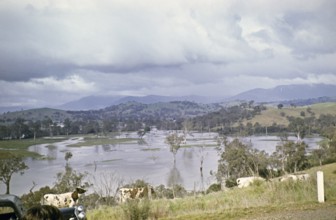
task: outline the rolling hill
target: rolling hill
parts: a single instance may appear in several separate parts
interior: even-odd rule
[[[96,110],[115,105],[118,105],[124,103],[132,102],[136,102],[144,104],[165,103],[176,101],[186,101],[206,104],[219,102],[225,99],[224,98],[216,97],[191,96],[167,96],[150,95],[146,96],[88,96],[75,101],[69,102],[58,107],[59,109],[66,110]]]
[[[281,125],[287,126],[289,122],[287,119],[287,116],[299,117],[303,117],[299,114],[303,111],[307,117],[311,116],[311,111],[315,116],[318,119],[321,114],[327,114],[336,115],[336,102],[329,102],[327,103],[322,103],[314,104],[309,106],[291,107],[287,107],[280,109],[270,106],[264,111],[262,111],[260,115],[256,115],[255,117],[250,120],[244,120],[245,124],[249,122],[253,124],[257,122],[261,125],[264,126],[270,126],[274,123]]]
[[[265,102],[294,101],[298,103],[302,102],[311,104],[324,101],[320,97],[324,97],[325,101],[332,101],[331,98],[336,99],[336,85],[316,84],[312,84],[310,85],[283,85],[268,89],[264,89],[258,88],[246,91],[231,97],[220,97],[192,96],[160,96],[156,95],[140,96],[88,96],[65,104],[58,107],[59,109],[66,110],[95,110],[104,108],[110,106],[130,102],[136,102],[145,104],[162,103],[160,102],[166,103],[176,101],[186,101],[206,104],[213,103],[227,103],[239,100],[246,101],[255,100],[253,101],[260,103]]]
[[[297,100],[310,99],[322,97],[327,97],[336,98],[336,85],[316,84],[312,84],[310,85],[284,85],[278,86],[274,88],[268,89],[261,89],[259,88],[250,90],[239,94],[229,98],[228,101],[239,100],[253,100],[256,102],[277,102],[282,101]]]

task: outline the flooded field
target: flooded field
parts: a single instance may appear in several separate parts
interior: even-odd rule
[[[79,137],[49,145],[45,144],[32,146],[30,150],[38,153],[50,159],[40,160],[29,159],[25,161],[30,169],[25,172],[23,176],[17,175],[13,176],[11,184],[11,193],[21,195],[28,192],[35,185],[34,191],[46,185],[52,186],[56,179],[57,172],[63,172],[66,162],[64,158],[66,152],[71,152],[73,156],[69,161],[70,166],[77,172],[89,172],[88,181],[97,181],[104,176],[114,176],[119,178],[110,181],[122,181],[125,183],[129,183],[138,179],[142,179],[154,186],[162,184],[167,186],[174,182],[182,185],[188,190],[203,190],[216,181],[215,177],[210,174],[210,171],[216,171],[219,157],[216,148],[217,143],[216,141],[217,133],[194,133],[187,136],[186,146],[179,149],[176,155],[176,165],[174,166],[173,154],[170,151],[170,146],[164,141],[169,131],[158,131],[147,134],[144,138],[144,143],[139,143],[135,141],[121,144],[109,145],[101,145],[77,147],[70,147],[67,145],[79,143],[83,140]],[[253,136],[242,138],[245,143],[252,143],[253,147],[271,154],[280,140],[277,136]],[[305,140],[309,145],[310,148],[315,148],[320,138],[310,138]],[[203,166],[203,176],[201,175],[200,166],[202,157],[204,159]],[[128,137],[138,138],[137,133],[128,133]],[[126,134],[122,134],[120,138],[125,137]],[[3,184],[0,191],[4,191]]]

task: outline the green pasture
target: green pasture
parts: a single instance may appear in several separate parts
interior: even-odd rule
[[[39,138],[35,140],[33,139],[10,140],[1,140],[0,143],[0,159],[2,158],[6,158],[14,156],[25,157],[32,157],[36,158],[40,156],[37,153],[29,152],[28,149],[31,146],[39,144],[50,144],[61,141],[66,139],[66,137],[60,137],[62,138],[57,137],[59,138]]]
[[[137,144],[137,142],[141,139],[137,138],[113,138],[105,136],[98,136],[100,137],[92,136],[85,136],[83,140],[75,144],[67,145],[70,147],[79,147],[86,146],[105,145],[109,145],[128,144]]]
[[[317,117],[318,119],[321,114],[327,114],[336,115],[336,103],[319,103],[310,106],[290,107],[285,107],[281,109],[279,109],[276,107],[267,107],[267,110],[261,112],[261,114],[256,116],[250,120],[245,120],[244,123],[245,124],[249,122],[253,124],[257,122],[261,125],[264,126],[270,126],[274,123],[278,124],[279,125],[287,126],[289,123],[287,119],[287,116],[299,117],[303,117],[300,115],[302,111],[305,112],[306,117],[310,117],[310,113],[308,112],[308,108],[311,108],[311,112],[315,114],[316,119]]]
[[[104,207],[97,209],[88,211],[88,218],[92,220],[105,219],[141,219],[140,216],[145,216],[149,219],[189,219],[193,220],[208,219],[249,219],[266,214],[281,212],[285,211],[288,212],[302,210],[313,210],[322,209],[326,207],[332,207],[336,205],[336,163],[320,167],[316,167],[305,171],[311,174],[311,179],[307,181],[297,182],[283,182],[275,181],[259,182],[247,188],[235,188],[224,191],[212,193],[205,195],[200,194],[195,196],[191,196],[180,199],[160,199],[148,201],[140,201],[136,203],[125,204],[116,206]],[[320,170],[324,172],[326,201],[323,205],[317,202],[316,171]],[[140,218],[129,218],[135,215]]]

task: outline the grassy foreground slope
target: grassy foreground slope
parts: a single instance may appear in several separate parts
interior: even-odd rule
[[[311,113],[310,112],[314,113],[316,118],[318,118],[322,114],[327,114],[336,115],[336,103],[334,102],[329,102],[327,103],[322,103],[314,104],[309,106],[289,107],[284,107],[281,109],[276,108],[278,107],[267,107],[267,110],[261,112],[261,114],[256,116],[250,120],[244,122],[246,123],[250,122],[253,124],[257,122],[263,126],[269,126],[273,124],[273,123],[277,123],[278,125],[282,125],[287,126],[288,124],[287,116],[299,117],[303,117],[300,115],[302,111],[305,112],[306,117],[310,117]],[[308,111],[309,107],[311,109],[309,113]]]
[[[311,174],[311,180],[302,182],[259,182],[250,187],[241,189],[236,188],[220,192],[188,197],[181,199],[169,200],[163,199],[144,202],[131,203],[113,207],[103,207],[99,209],[88,211],[88,218],[92,220],[105,219],[142,219],[141,216],[145,216],[149,219],[243,219],[304,219],[304,215],[308,213],[312,216],[316,213],[319,217],[316,219],[335,219],[336,215],[336,163],[306,170]],[[317,202],[316,171],[319,170],[324,171],[326,203],[321,204]],[[291,218],[290,215],[297,215],[296,218]],[[279,218],[272,218],[276,216]]]

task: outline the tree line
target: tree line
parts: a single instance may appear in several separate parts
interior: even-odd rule
[[[216,174],[217,179],[221,182],[224,178],[228,187],[236,185],[236,179],[240,177],[253,176],[260,176],[268,179],[281,176],[287,173],[295,173],[308,168],[324,164],[336,162],[336,133],[335,124],[329,124],[331,125],[324,128],[325,132],[321,134],[325,139],[319,144],[318,148],[313,150],[309,154],[307,151],[308,145],[303,141],[299,139],[293,141],[288,139],[288,134],[284,133],[280,136],[280,141],[276,147],[276,151],[270,155],[263,151],[257,150],[249,143],[243,143],[237,138],[230,141],[224,136],[218,137],[218,150],[220,157]]]
[[[125,104],[108,108],[104,110],[88,111],[72,111],[66,112],[72,117],[67,117],[61,121],[55,120],[48,116],[34,120],[23,117],[16,118],[10,122],[0,123],[0,139],[16,139],[75,134],[94,134],[125,131],[137,131],[149,127],[154,126],[162,130],[179,130],[210,131],[218,132],[223,135],[230,135],[249,136],[255,134],[293,132],[300,138],[315,133],[321,134],[326,132],[324,127],[329,127],[330,123],[334,125],[336,120],[334,115],[322,114],[317,118],[312,109],[308,107],[306,111],[301,111],[300,117],[286,116],[284,112],[279,113],[289,122],[288,126],[281,125],[276,123],[266,126],[258,122],[252,124],[249,120],[260,114],[268,108],[262,104],[256,104],[252,101],[230,106],[223,107],[215,106],[201,106],[195,103],[183,102],[179,102],[173,103],[174,108],[162,107],[155,108],[144,104],[136,103]],[[191,114],[190,109],[194,109]]]

